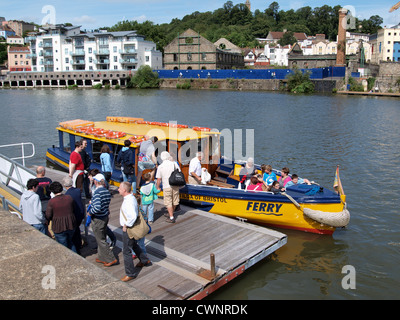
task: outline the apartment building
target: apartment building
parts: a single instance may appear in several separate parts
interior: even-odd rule
[[[378,63],[381,61],[387,61],[400,62],[400,23],[390,28],[385,28],[378,30],[377,36],[371,41],[372,45],[372,63]]]
[[[155,43],[145,40],[143,36],[139,35],[134,31],[110,32],[104,31],[88,33],[81,33],[79,26],[73,26],[57,25],[55,26],[48,26],[40,29],[38,34],[26,38],[31,44],[32,65],[33,71],[55,72],[84,70],[88,71],[107,70],[133,70],[137,69],[142,65],[148,65],[153,69],[162,69],[162,53],[156,49]]]

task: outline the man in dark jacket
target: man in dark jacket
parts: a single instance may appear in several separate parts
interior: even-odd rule
[[[86,151],[87,144],[88,144],[86,139],[81,139],[80,141],[82,144],[83,149],[80,152],[81,157],[84,165],[84,172],[83,191],[84,189],[86,199],[90,199],[91,198],[91,194],[89,188],[89,184],[90,182],[88,177],[88,173],[90,170],[90,168],[92,160],[89,155]]]
[[[131,141],[129,140],[125,140],[124,142],[124,146],[118,154],[117,160],[118,161],[116,162],[121,164],[121,170],[123,178],[123,181],[127,181],[131,183],[132,183],[132,187],[135,192],[136,188],[135,172],[134,157],[134,153],[131,148],[130,150]]]
[[[72,238],[72,242],[74,243],[77,253],[80,254],[80,249],[82,245],[82,241],[80,229],[80,225],[84,217],[84,207],[81,196],[81,190],[77,188],[72,187],[72,179],[68,176],[63,179],[63,185],[67,191],[66,191],[65,195],[70,195],[74,201],[74,213],[76,221],[77,226],[75,230],[74,234]]]

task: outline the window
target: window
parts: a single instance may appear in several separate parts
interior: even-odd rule
[[[114,62],[117,62],[117,56],[114,56]]]
[[[69,51],[68,48],[65,48],[65,55],[68,55]]]
[[[113,52],[116,53],[117,51],[117,46],[113,46]]]
[[[202,59],[203,61],[207,60],[207,54],[206,53],[202,53]]]
[[[18,65],[18,63],[19,62],[15,61],[15,65]]]
[[[92,47],[88,48],[88,53],[91,54],[92,52],[92,48],[90,48]]]
[[[178,55],[177,54],[173,54],[173,60],[174,62],[178,61]]]
[[[192,53],[188,52],[190,53],[187,53],[187,60],[190,61],[192,60]]]
[[[150,58],[149,60],[149,56],[145,56],[145,61],[148,62],[149,62]]]

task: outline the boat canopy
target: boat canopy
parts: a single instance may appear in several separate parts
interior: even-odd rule
[[[216,130],[212,130],[206,127],[191,127],[171,121],[167,123],[147,121],[144,121],[143,118],[121,117],[107,117],[106,121],[102,121],[96,122],[79,119],[72,120],[59,123],[58,130],[68,132],[72,131],[82,136],[93,136],[97,139],[116,144],[123,144],[124,140],[129,140],[133,143],[133,147],[137,147],[140,143],[144,141],[149,137],[156,136],[160,141],[165,140],[186,141],[208,137],[211,135],[219,135],[220,133]]]

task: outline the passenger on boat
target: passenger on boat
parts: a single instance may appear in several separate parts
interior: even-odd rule
[[[285,187],[288,182],[291,181],[291,177],[289,175],[290,171],[289,168],[285,167],[281,169],[281,177],[279,181],[279,184],[281,188]]]
[[[261,170],[263,174],[263,180],[265,183],[265,185],[269,186],[271,185],[273,181],[277,181],[277,177],[275,173],[272,170],[272,166],[270,165],[262,165],[261,168]]]
[[[83,193],[84,171],[84,164],[80,153],[83,148],[82,142],[80,141],[76,141],[75,144],[75,151],[71,152],[69,164],[69,176],[72,178],[73,182],[73,186],[79,188]]]
[[[284,189],[286,188],[280,187],[280,185],[278,181],[274,181],[271,185],[269,191],[275,193],[273,194],[278,194],[286,190]]]
[[[203,157],[203,153],[201,152],[197,152],[195,157],[190,161],[189,166],[189,173],[188,182],[189,184],[200,185],[202,180],[201,178],[202,172],[201,162]]]
[[[121,170],[123,178],[123,181],[127,181],[131,183],[132,183],[133,189],[135,192],[136,188],[136,180],[134,180],[134,152],[130,149],[131,141],[129,140],[125,140],[124,142],[124,146],[119,153],[117,159],[117,163],[121,163]]]
[[[112,174],[112,168],[111,157],[110,153],[111,153],[109,146],[106,144],[104,144],[101,149],[100,162],[101,160],[101,170],[106,180],[107,184],[106,188],[109,188],[109,184]]]
[[[287,182],[285,188],[287,188],[294,185],[300,184],[304,184],[311,185],[311,182],[307,179],[305,179],[299,178],[297,174],[293,174],[291,178],[292,180]]]
[[[246,189],[244,188],[250,183],[250,179],[255,173],[256,167],[255,169],[254,163],[254,159],[250,157],[249,157],[247,161],[245,166],[241,169],[239,175],[241,186],[242,189]]]
[[[139,189],[142,175],[142,172],[147,169],[151,169],[151,180],[154,180],[154,176],[157,163],[157,158],[155,154],[155,148],[154,144],[159,140],[156,136],[150,137],[145,135],[146,141],[141,142],[139,151],[138,164],[138,174],[136,180],[136,188]]]
[[[250,184],[247,188],[247,191],[263,191],[263,184],[256,176],[252,176],[250,179]]]

